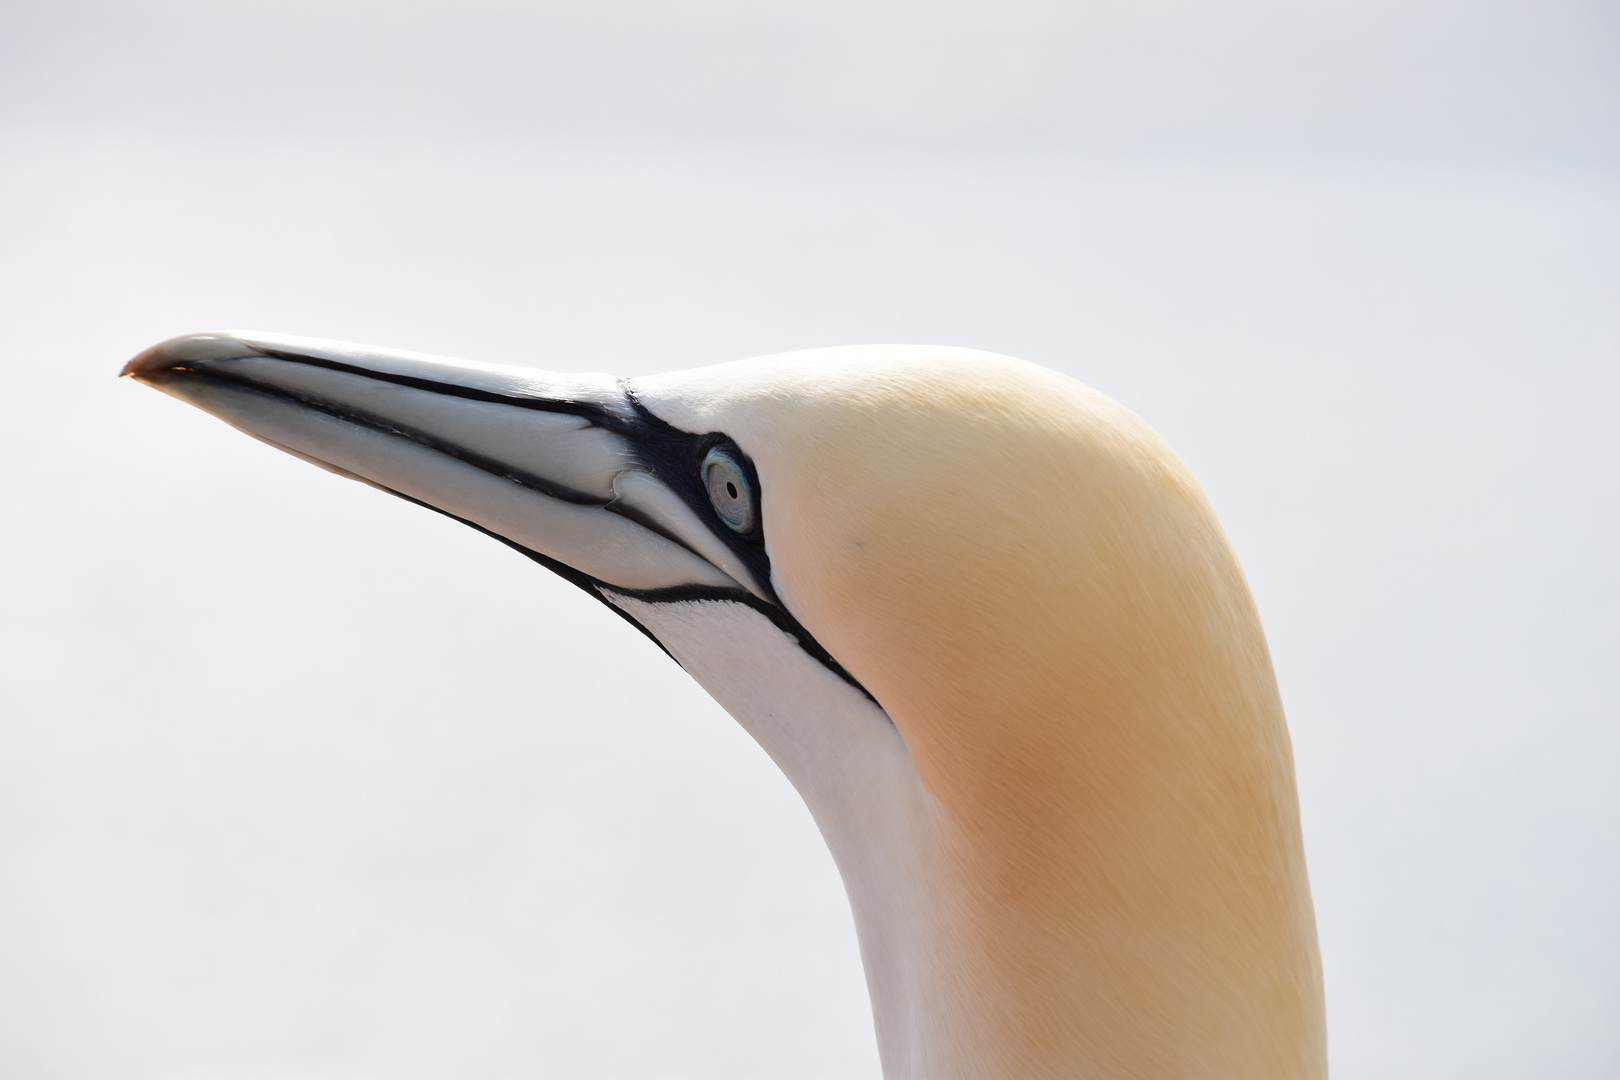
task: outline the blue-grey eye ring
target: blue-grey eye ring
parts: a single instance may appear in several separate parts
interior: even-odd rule
[[[756,499],[743,468],[727,451],[718,446],[708,450],[701,467],[701,475],[713,508],[722,521],[732,530],[742,534],[752,533],[757,523]]]

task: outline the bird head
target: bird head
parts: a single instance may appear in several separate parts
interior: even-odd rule
[[[1200,488],[1162,439],[1126,409],[1066,376],[1019,360],[960,348],[873,346],[803,351],[636,379],[550,373],[272,334],[216,333],[172,339],[134,358],[124,371],[292,454],[471,524],[586,589],[664,648],[755,736],[805,797],[837,860],[854,907],[887,1069],[935,1074],[1042,1073],[1075,1065],[1167,1075],[1228,1055],[1235,1069],[1306,1075],[1320,1056],[1320,988],[1287,737],[1262,633],[1244,579]],[[1257,1008],[1276,1022],[1258,1058],[1232,1035]],[[1184,1037],[1160,1037],[1172,1013]]]

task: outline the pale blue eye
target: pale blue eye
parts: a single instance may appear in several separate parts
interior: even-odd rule
[[[756,511],[754,495],[744,471],[738,462],[723,449],[717,447],[710,450],[703,460],[701,472],[711,503],[721,520],[734,531],[745,534],[753,531],[756,524]]]

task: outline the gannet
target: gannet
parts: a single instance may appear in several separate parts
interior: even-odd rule
[[[1242,572],[1198,484],[1161,438],[1127,409],[1066,376],[1020,360],[961,348],[885,346],[815,349],[630,380],[484,364],[293,336],[232,332],[176,337],[137,356],[123,371],[291,454],[470,524],[585,589],[663,648],[759,741],[803,797],[836,860],[853,912],[886,1077],[1314,1077],[1326,1075],[1320,958],[1302,848],[1290,745],[1265,639]]]

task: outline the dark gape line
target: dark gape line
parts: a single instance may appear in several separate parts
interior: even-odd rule
[[[373,483],[378,489],[458,522],[501,543],[551,571],[594,597],[642,633],[679,665],[678,660],[648,628],[608,598],[607,593],[650,603],[725,602],[747,606],[763,615],[807,654],[861,693],[882,711],[882,704],[854,677],[785,609],[766,602],[744,589],[729,589],[695,584],[653,589],[633,589],[603,582],[560,561],[525,546],[479,524],[392,488]]]
[[[763,521],[764,494],[753,461],[724,433],[693,434],[674,427],[652,413],[621,379],[620,388],[629,410],[623,414],[593,402],[536,398],[471,388],[420,377],[373,371],[361,366],[284,350],[254,347],[255,354],[292,363],[298,363],[447,396],[541,411],[579,416],[594,425],[625,437],[631,443],[637,461],[689,505],[710,530],[754,575],[756,582],[772,603],[781,604],[771,584],[769,557],[765,549],[762,525],[747,534],[738,534],[718,519],[700,475],[702,460],[711,449],[721,445],[739,463],[756,495],[756,520]],[[621,508],[609,507],[681,545],[687,546],[657,525]],[[319,408],[323,403],[307,402]]]
[[[594,596],[674,659],[673,654],[650,630],[608,598],[606,592],[650,603],[723,602],[742,604],[762,614],[810,656],[881,708],[881,704],[785,609],[772,586],[762,524],[744,536],[721,523],[699,476],[701,463],[710,450],[721,445],[743,469],[762,509],[764,494],[753,461],[723,433],[694,434],[678,429],[654,415],[621,383],[631,414],[623,416],[595,403],[531,398],[471,388],[424,378],[375,371],[353,364],[282,350],[255,347],[254,353],[284,362],[308,365],[441,395],[579,417],[628,439],[640,464],[685,501],[714,534],[746,565],[769,598],[764,600],[743,588],[731,589],[693,584],[646,590],[613,586],[467,519],[371,480],[369,485],[458,522],[504,544]],[[178,364],[173,367],[192,378],[217,382],[325,412],[339,419],[408,440],[549,497],[621,514],[690,552],[690,546],[644,514],[565,487],[439,437],[353,407],[262,383],[252,378]],[[728,494],[737,498],[735,485],[728,481]],[[762,510],[756,508],[756,519],[762,522]]]

